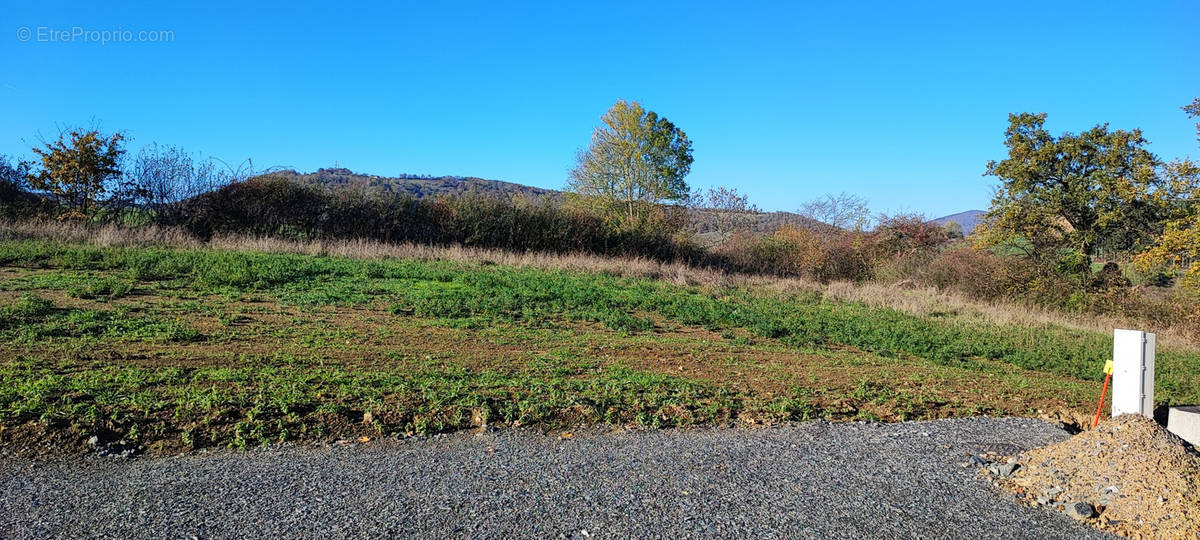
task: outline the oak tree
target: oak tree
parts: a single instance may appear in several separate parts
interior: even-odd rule
[[[1145,146],[1147,142],[1140,130],[1110,130],[1105,123],[1078,134],[1066,132],[1056,137],[1044,128],[1046,114],[1010,114],[1005,144],[1009,150],[1007,159],[988,162],[985,174],[998,177],[1000,181],[979,237],[982,242],[993,245],[1002,244],[1024,249],[1031,256],[1042,258],[1058,257],[1061,269],[1078,274],[1090,273],[1090,259],[1102,248],[1128,249],[1153,237],[1162,221],[1164,210],[1162,201],[1171,198],[1164,193],[1169,188],[1157,172],[1160,162]]]

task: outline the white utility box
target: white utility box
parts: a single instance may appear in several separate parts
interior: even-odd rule
[[[1183,439],[1197,448],[1200,448],[1200,406],[1184,406],[1169,408],[1167,429],[1171,432]]]
[[[1123,414],[1139,414],[1153,419],[1154,405],[1154,380],[1155,334],[1136,330],[1116,329],[1114,333],[1113,369],[1112,382],[1112,413],[1114,417]]]

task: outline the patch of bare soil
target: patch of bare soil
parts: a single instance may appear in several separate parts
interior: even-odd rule
[[[1073,515],[1103,530],[1133,538],[1200,538],[1200,457],[1187,449],[1182,441],[1151,420],[1137,415],[1122,415],[1060,443],[1032,450],[1017,457],[1015,471],[1000,484],[1017,494],[1019,499],[1033,506],[1050,505],[1071,514],[1072,507],[1080,503],[1091,505],[1098,514],[1094,517]]]
[[[849,348],[843,350],[862,355],[855,363],[848,363],[842,358],[788,350],[784,348],[731,346],[720,335],[700,329],[681,329],[657,334],[664,340],[636,342],[594,348],[588,351],[606,363],[613,362],[636,369],[718,383],[728,388],[765,397],[786,395],[796,388],[806,389],[815,404],[835,418],[853,418],[861,410],[881,419],[901,421],[981,414],[998,415],[1030,415],[1032,411],[1057,411],[1052,419],[1071,426],[1080,425],[1088,413],[1073,410],[1080,406],[1080,396],[1053,382],[1069,378],[1042,373],[1014,373],[1023,379],[1036,383],[1017,386],[998,381],[986,374],[964,370],[958,371],[919,362],[889,361]]]

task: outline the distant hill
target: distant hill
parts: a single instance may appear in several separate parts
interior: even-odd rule
[[[562,200],[563,196],[560,191],[529,186],[509,182],[472,177],[416,175],[406,174],[394,177],[362,174],[343,168],[323,168],[311,173],[302,173],[292,170],[284,170],[271,173],[272,176],[281,176],[297,181],[325,185],[333,188],[340,187],[363,187],[399,195],[407,194],[418,198],[433,197],[441,195],[458,196],[469,194],[500,196],[522,195],[534,198],[547,198],[556,202]]]
[[[980,210],[969,210],[966,211],[934,219],[930,222],[942,225],[948,222],[953,221],[962,226],[964,234],[968,235],[971,234],[978,223],[987,212]]]
[[[804,227],[816,226],[820,223],[805,216],[796,213],[779,211],[769,212],[741,213],[741,221],[747,230],[754,233],[766,233],[775,231],[785,224]],[[703,233],[709,232],[718,212],[705,208],[690,210],[692,219],[697,225],[698,232]]]

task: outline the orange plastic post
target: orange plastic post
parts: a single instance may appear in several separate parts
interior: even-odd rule
[[[1093,430],[1097,426],[1099,422],[1104,400],[1109,383],[1111,378],[1111,373],[1106,373],[1106,376],[1102,390],[1102,393],[1098,405],[1093,426]]]

